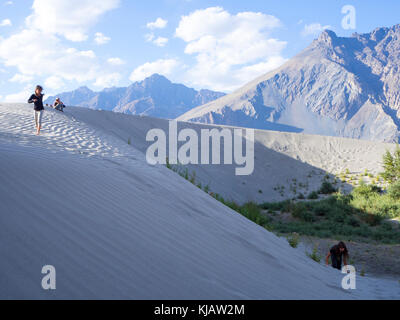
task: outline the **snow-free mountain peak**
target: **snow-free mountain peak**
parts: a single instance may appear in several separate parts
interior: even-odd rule
[[[86,87],[82,87],[74,91],[62,93],[57,95],[67,106],[80,106],[92,109],[109,110],[130,114],[141,115],[145,115],[162,118],[168,118],[173,119],[198,106],[214,100],[224,95],[224,93],[202,90],[198,91],[180,84],[173,83],[164,76],[158,74],[154,74],[140,82],[136,82],[127,87],[119,88],[115,87],[111,88],[107,88],[99,92],[95,92]],[[56,97],[49,97],[45,103],[53,103]]]
[[[389,28],[378,28],[368,34],[355,34],[351,37],[339,37],[332,31],[326,30],[304,50],[281,67],[258,78],[232,94],[194,109],[179,118],[179,120],[218,124],[236,125],[261,129],[270,129],[284,131],[302,131],[308,133],[375,140],[398,143],[400,135],[400,93],[398,84],[400,83],[400,24]]]

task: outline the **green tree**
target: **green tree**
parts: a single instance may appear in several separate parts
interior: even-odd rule
[[[400,148],[398,144],[393,154],[389,151],[387,151],[385,155],[383,157],[383,161],[384,173],[383,171],[382,176],[387,182],[392,183],[393,183],[400,180]]]

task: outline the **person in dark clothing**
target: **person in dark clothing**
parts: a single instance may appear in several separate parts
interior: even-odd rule
[[[64,103],[59,99],[61,98],[57,98],[53,105],[55,107],[53,108],[59,111],[64,112],[63,110],[65,107]]]
[[[349,257],[348,251],[346,246],[344,242],[341,241],[336,245],[331,248],[329,253],[326,258],[326,264],[329,265],[329,258],[331,258],[332,266],[334,268],[340,270],[342,269],[342,260],[345,266],[347,266],[347,260]]]
[[[39,135],[41,130],[42,124],[42,120],[44,109],[43,100],[44,94],[42,94],[43,90],[43,88],[42,87],[38,85],[35,90],[35,93],[29,98],[28,103],[33,103],[34,105],[34,115],[36,130],[37,135]]]

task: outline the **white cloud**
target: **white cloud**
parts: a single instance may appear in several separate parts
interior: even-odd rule
[[[96,81],[94,84],[95,86],[103,88],[108,87],[117,86],[119,83],[121,79],[121,74],[117,73],[110,73],[112,74],[108,74],[97,77]]]
[[[313,35],[313,36],[317,35],[323,31],[327,29],[331,29],[332,27],[329,25],[323,26],[319,23],[311,23],[313,24],[309,24],[305,25],[302,31],[302,35],[304,36],[308,36]]]
[[[241,68],[237,74],[238,75],[247,79],[253,79],[257,78],[260,74],[264,74],[277,68],[284,64],[287,60],[282,57],[278,56],[274,57],[272,57],[265,62],[261,62],[257,64],[252,65]]]
[[[168,44],[169,39],[164,37],[155,37],[154,33],[148,33],[150,34],[145,34],[145,40],[148,42],[150,42],[157,46],[162,47],[166,46],[167,42]]]
[[[60,77],[54,76],[49,76],[45,81],[45,87],[56,90],[61,88],[64,86],[64,82]]]
[[[168,21],[161,18],[157,18],[156,21],[148,23],[147,23],[146,27],[151,30],[158,29],[163,29],[167,26],[168,22]]]
[[[0,59],[4,60],[4,65],[10,67],[16,67],[20,73],[11,80],[25,83],[30,79],[37,79],[43,77],[47,77],[45,85],[55,89],[62,86],[61,81],[72,81],[83,82],[95,80],[97,85],[115,83],[116,76],[101,64],[93,51],[81,51],[74,48],[67,48],[61,43],[60,39],[53,35],[44,38],[42,33],[36,30],[26,29],[0,42]],[[36,41],[31,41],[31,39],[36,39]],[[58,78],[57,81],[53,76]]]
[[[111,38],[104,35],[103,33],[98,32],[95,34],[95,38],[94,40],[96,44],[101,45],[108,43],[111,39]]]
[[[67,48],[63,46],[58,38],[54,36],[43,37],[43,35],[40,31],[26,29],[0,42],[0,58],[3,59],[6,66],[12,66],[17,68],[21,74],[33,76],[43,76],[57,74],[68,80],[85,81],[95,78],[96,70],[94,55],[93,51],[82,51],[72,48]],[[35,39],[35,41],[30,40]]]
[[[96,54],[91,50],[87,50],[89,51],[80,51],[79,54],[80,55],[83,57],[88,57],[86,58],[94,59],[96,58]],[[70,50],[71,53],[75,53],[78,52],[74,49]]]
[[[13,1],[6,1],[4,4],[4,5],[9,6],[9,5],[13,5]]]
[[[8,95],[7,94],[4,98],[4,101],[10,103],[16,103],[27,102],[27,101],[33,92],[33,86],[31,85],[26,85],[25,88],[20,91],[20,92]]]
[[[5,19],[0,22],[0,27],[11,26],[12,26],[12,23],[10,19]]]
[[[110,83],[112,78],[115,83],[116,77],[112,70],[105,68],[96,56],[95,52],[91,50],[79,50],[66,44],[56,32],[57,29],[44,31],[36,25],[32,19],[41,11],[36,7],[35,11],[26,21],[25,27],[16,33],[6,38],[0,38],[0,59],[5,66],[10,67],[15,67],[19,72],[9,81],[22,83],[26,83],[35,79],[39,79],[46,78],[45,85],[54,89],[56,89],[63,86],[65,81],[70,81],[83,82],[96,80],[96,84],[103,83]],[[108,7],[119,2],[115,0],[111,1],[107,0],[99,4],[99,9],[94,11],[94,15],[104,12],[106,7],[104,3],[108,3]],[[68,7],[65,3],[68,2],[78,3],[75,0],[69,1],[54,0],[49,3],[50,8],[58,8],[62,4]],[[89,8],[89,4],[94,5],[98,1],[90,1],[84,0],[79,2],[83,4],[82,8],[78,6],[79,9],[85,10]],[[43,0],[34,0],[34,6],[40,6],[48,2]],[[76,17],[74,11],[71,17]],[[80,26],[73,26],[71,30],[77,30],[73,28]],[[93,21],[93,17],[88,19]]]
[[[111,65],[116,66],[124,65],[125,63],[126,62],[121,59],[117,57],[114,58],[110,58],[106,61]]]
[[[8,81],[12,82],[21,83],[25,83],[32,82],[33,80],[33,76],[24,74],[21,74],[17,73]]]
[[[284,61],[281,54],[287,42],[272,38],[270,32],[281,26],[281,22],[276,17],[262,13],[250,12],[243,12],[233,15],[219,7],[212,7],[202,10],[198,10],[182,18],[176,31],[175,35],[187,43],[185,50],[186,54],[194,55],[196,59],[196,65],[187,71],[186,81],[197,87],[212,88],[216,90],[231,91],[258,76],[271,70],[270,68],[279,66],[279,63]]]
[[[88,38],[87,33],[88,29],[96,23],[101,16],[108,11],[117,8],[121,0],[104,0],[100,1],[94,0],[34,0],[32,8],[34,12],[27,19],[27,24],[30,28],[39,30],[44,33],[61,35],[71,41],[84,41]]]
[[[169,40],[167,39],[169,38],[162,37],[158,37],[158,38],[153,41],[153,42],[156,46],[163,47],[167,44]]]
[[[144,36],[146,41],[148,42],[152,42],[155,38],[155,37],[154,33],[148,33],[150,34],[145,34],[145,36]]]
[[[162,59],[152,62],[148,62],[138,67],[134,70],[130,76],[130,80],[134,82],[136,81],[140,81],[156,73],[163,75],[168,77],[178,68],[180,64],[177,60],[173,59]]]

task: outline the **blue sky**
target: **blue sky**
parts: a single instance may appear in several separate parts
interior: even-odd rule
[[[0,101],[24,101],[34,86],[39,83],[44,86],[47,94],[53,94],[86,85],[95,90],[113,86],[127,86],[133,81],[139,81],[155,72],[163,74],[172,80],[198,89],[205,88],[229,92],[260,75],[272,70],[303,49],[325,28],[333,29],[339,36],[348,36],[355,32],[361,33],[370,32],[376,27],[389,26],[399,23],[400,2],[396,0],[385,0],[384,4],[370,0],[345,1],[337,0],[326,1],[314,0],[301,1],[293,0],[272,1],[268,0],[250,0],[246,1],[230,0],[211,1],[205,0],[154,0],[142,1],[120,0],[0,0]],[[344,30],[342,24],[342,8],[347,5],[353,6],[356,14],[355,29]]]

